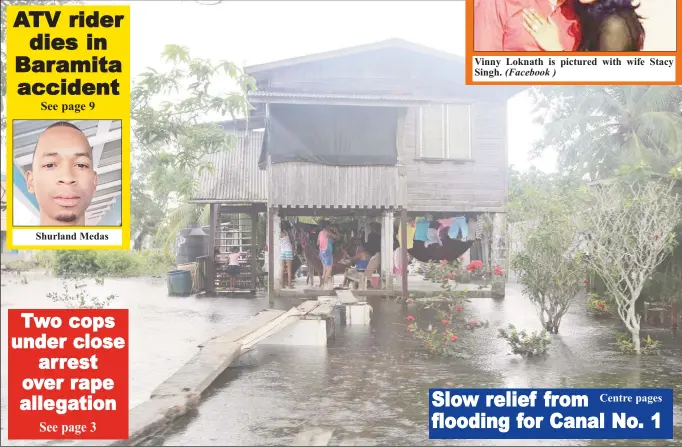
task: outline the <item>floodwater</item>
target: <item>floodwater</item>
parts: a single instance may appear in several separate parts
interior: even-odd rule
[[[326,348],[261,347],[238,367],[230,368],[212,388],[197,411],[169,428],[165,434],[149,441],[149,445],[288,445],[301,430],[316,427],[335,428],[330,445],[527,445],[529,441],[429,441],[427,427],[428,414],[427,395],[429,387],[672,387],[675,395],[675,445],[682,445],[682,334],[663,329],[644,331],[664,343],[662,356],[638,358],[619,354],[613,345],[618,322],[601,320],[588,316],[579,298],[563,320],[559,335],[554,337],[550,355],[545,359],[527,361],[508,354],[506,342],[496,338],[497,329],[510,323],[535,331],[539,326],[532,307],[522,295],[518,285],[510,284],[505,300],[473,299],[465,307],[466,317],[490,322],[490,328],[460,335],[462,357],[452,359],[428,358],[421,355],[405,328],[405,316],[425,317],[413,305],[405,307],[390,300],[369,299],[374,311],[372,326],[337,327],[337,339]],[[669,441],[530,441],[536,445],[632,445],[670,445]]]
[[[103,286],[88,281],[87,290],[90,295],[102,298],[112,293],[118,295],[109,307],[129,309],[130,408],[148,399],[152,391],[198,352],[198,345],[211,338],[245,321],[261,310],[268,307],[266,298],[214,298],[168,297],[165,278],[127,278],[123,279],[105,279]],[[18,308],[64,308],[46,297],[47,292],[62,292],[62,282],[41,272],[31,271],[19,275],[3,272],[0,304],[2,308],[2,359],[1,404],[2,423],[0,436],[3,445],[36,445],[44,443],[36,441],[17,441],[7,442],[7,345],[7,309]],[[22,284],[21,277],[27,280]]]
[[[617,322],[589,318],[580,299],[562,322],[561,335],[554,337],[549,358],[526,361],[509,354],[505,342],[496,338],[498,328],[513,322],[517,327],[536,331],[539,326],[533,310],[516,285],[510,284],[505,300],[473,299],[465,307],[465,317],[489,322],[491,327],[460,335],[461,357],[449,359],[423,357],[405,328],[405,316],[414,314],[419,321],[427,316],[413,305],[405,307],[392,300],[370,299],[374,312],[371,326],[336,327],[337,338],[325,348],[259,347],[218,379],[196,412],[170,426],[165,433],[148,440],[147,445],[286,445],[303,429],[318,427],[335,428],[331,445],[422,445],[527,445],[529,441],[428,441],[426,393],[432,387],[672,387],[675,394],[675,445],[682,445],[682,335],[661,328],[644,332],[663,341],[663,356],[638,358],[619,354],[612,345]],[[195,354],[200,343],[244,321],[268,305],[266,297],[246,298],[168,298],[164,278],[148,279],[107,279],[102,287],[91,283],[87,290],[100,297],[112,293],[119,295],[111,307],[130,308],[130,407],[148,398],[152,390]],[[49,292],[62,290],[60,281],[40,273],[29,273],[25,284],[10,275],[2,275],[2,346],[7,346],[7,308],[61,308],[44,296]],[[7,442],[7,350],[2,348],[2,445],[36,445],[42,442]],[[623,445],[626,441],[577,441],[585,445]],[[576,445],[576,441],[535,441],[535,445],[562,444]],[[277,301],[277,308],[288,309],[301,301]],[[668,442],[640,442],[640,445],[668,445]]]

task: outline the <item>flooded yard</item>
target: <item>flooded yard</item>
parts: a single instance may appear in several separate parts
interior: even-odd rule
[[[262,309],[268,307],[267,298],[262,296],[254,298],[220,298],[168,297],[165,278],[130,278],[126,279],[106,279],[101,286],[88,281],[88,292],[101,298],[112,293],[118,295],[109,307],[129,309],[130,327],[129,343],[130,373],[130,408],[149,398],[150,393],[194,355],[200,343],[245,321]],[[11,273],[2,275],[1,303],[2,309],[2,347],[7,347],[7,310],[14,308],[53,308],[62,307],[46,297],[47,292],[62,292],[62,282],[39,271],[21,274],[27,279],[23,284],[20,277]],[[2,441],[7,440],[7,349],[2,349]]]
[[[509,355],[506,343],[496,338],[498,328],[513,322],[519,328],[540,329],[533,308],[521,294],[519,285],[509,284],[505,300],[472,299],[465,309],[468,317],[490,322],[490,328],[461,335],[462,357],[447,360],[426,358],[420,354],[405,326],[405,316],[417,314],[413,306],[406,308],[390,300],[370,299],[374,312],[371,326],[337,327],[337,339],[327,349],[263,347],[239,367],[229,369],[213,387],[196,413],[179,422],[161,438],[151,440],[149,444],[180,445],[204,443],[208,445],[287,445],[302,430],[309,427],[330,427],[336,429],[330,445],[424,445],[527,445],[529,441],[428,441],[428,417],[427,394],[429,387],[670,387],[674,389],[676,408],[675,445],[682,445],[682,336],[674,337],[672,331],[659,329],[646,332],[664,342],[663,355],[655,357],[624,356],[614,349],[616,320],[597,320],[588,315],[579,299],[562,323],[560,335],[554,337],[549,358],[528,361]],[[537,445],[603,444],[597,441],[536,441]],[[666,442],[647,441],[639,445],[670,445]],[[603,445],[634,443],[630,441],[605,441]]]
[[[406,329],[405,316],[414,315],[418,321],[427,318],[426,312],[382,298],[369,298],[374,310],[371,326],[337,326],[336,339],[327,348],[260,347],[237,362],[210,388],[198,410],[170,426],[165,432],[147,441],[147,445],[288,445],[303,428],[334,427],[331,445],[416,445],[428,442],[437,445],[527,445],[529,441],[428,441],[427,420],[427,394],[429,387],[673,387],[676,403],[674,446],[682,443],[682,335],[662,328],[644,331],[664,343],[662,356],[638,358],[617,353],[614,344],[618,321],[596,319],[588,315],[581,299],[577,299],[562,323],[560,335],[554,337],[549,357],[527,361],[509,354],[507,343],[497,338],[497,329],[513,322],[518,328],[540,329],[534,310],[517,285],[509,283],[505,300],[473,299],[464,308],[465,317],[488,321],[491,327],[460,335],[460,357],[449,359],[424,357]],[[244,321],[268,305],[266,296],[247,298],[168,298],[164,278],[108,279],[101,286],[89,284],[90,293],[100,296],[112,293],[119,295],[111,307],[130,308],[130,407],[148,398],[152,390],[195,354],[200,343]],[[3,276],[2,299],[2,344],[7,347],[7,308],[58,307],[44,295],[61,289],[60,281],[40,273],[30,273],[25,282]],[[7,351],[2,349],[2,440],[6,440]],[[602,445],[627,444],[619,441],[535,441],[535,445]],[[295,299],[277,302],[276,308],[287,309],[301,302]],[[640,442],[639,445],[670,445],[666,442]]]

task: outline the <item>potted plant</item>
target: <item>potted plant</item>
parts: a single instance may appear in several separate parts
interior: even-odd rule
[[[492,292],[494,296],[505,296],[505,277],[503,269],[498,265],[496,265],[493,270],[492,278]]]

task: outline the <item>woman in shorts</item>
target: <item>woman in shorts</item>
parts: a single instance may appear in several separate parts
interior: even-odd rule
[[[294,256],[293,247],[289,233],[291,226],[288,221],[283,221],[281,226],[280,239],[280,251],[281,269],[283,276],[283,280],[284,282],[283,287],[293,289],[292,278],[293,274],[292,267]],[[284,272],[286,269],[286,276],[284,276]]]
[[[231,252],[229,255],[229,263],[227,269],[227,274],[229,279],[229,283],[230,291],[234,292],[236,287],[236,283],[237,279],[240,274],[240,268],[239,257],[240,259],[239,247],[232,247]]]

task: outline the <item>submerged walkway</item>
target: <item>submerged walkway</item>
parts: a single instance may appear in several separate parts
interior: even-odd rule
[[[111,303],[114,308],[129,308],[130,324],[130,409],[147,400],[156,387],[170,376],[197,353],[198,345],[210,338],[242,323],[269,305],[266,295],[247,298],[168,297],[165,278],[132,278],[127,279],[106,279],[103,286],[89,285],[88,290],[92,295],[103,296],[113,293],[119,296]],[[41,272],[29,272],[25,275],[29,283],[24,284],[8,275],[3,275],[1,326],[7,328],[7,310],[14,308],[61,308],[45,296],[48,292],[61,291],[61,281]],[[1,403],[2,423],[1,441],[3,445],[39,445],[45,442],[33,441],[7,441],[7,349],[2,349]],[[2,345],[7,346],[7,329],[2,331]],[[279,307],[288,306],[287,302]]]
[[[612,345],[618,321],[604,321],[589,317],[580,299],[562,321],[561,334],[554,338],[548,359],[526,361],[511,355],[505,342],[497,338],[497,329],[509,323],[531,330],[540,329],[534,310],[517,285],[511,284],[504,300],[479,299],[465,305],[463,314],[468,319],[489,320],[490,328],[460,334],[461,356],[454,359],[430,359],[422,356],[405,328],[405,316],[412,315],[424,322],[428,311],[419,312],[416,306],[404,306],[374,296],[368,299],[374,310],[371,326],[338,327],[336,338],[328,348],[261,347],[239,362],[241,367],[229,368],[208,391],[206,398],[195,415],[178,422],[168,434],[149,443],[168,445],[293,445],[296,438],[317,428],[320,435],[330,426],[334,429],[328,445],[528,445],[528,441],[428,441],[427,425],[428,410],[426,397],[429,387],[632,387],[665,386],[675,389],[676,414],[675,445],[682,445],[682,345],[668,330],[652,330],[652,337],[664,340],[663,356],[638,359],[618,353]],[[548,440],[531,443],[537,445],[602,445],[598,442]],[[643,441],[608,441],[613,445],[666,445]]]

